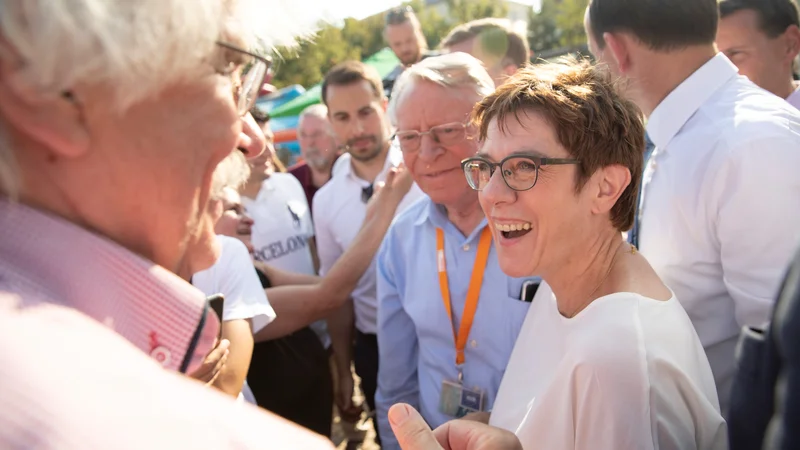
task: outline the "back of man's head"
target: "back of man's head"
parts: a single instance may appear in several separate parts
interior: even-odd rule
[[[788,27],[793,25],[800,27],[800,21],[798,18],[798,7],[795,0],[719,0],[719,10],[721,18],[727,17],[737,12],[747,10],[754,11],[758,17],[760,28],[768,37],[773,38],[784,33]]]
[[[599,49],[603,49],[605,45],[603,37],[606,32],[628,32],[652,50],[661,51],[671,51],[697,45],[712,45],[715,40],[719,14],[716,0],[592,0],[588,10],[589,30]]]
[[[487,18],[476,20],[457,26],[443,39],[440,45],[443,48],[449,48],[466,41],[476,39],[483,51],[502,58],[501,65],[513,65],[519,68],[524,67],[529,61],[529,46],[526,36],[514,30],[509,19]]]

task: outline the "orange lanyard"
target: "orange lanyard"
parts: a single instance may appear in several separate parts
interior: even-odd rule
[[[451,323],[456,349],[456,365],[461,366],[465,360],[465,348],[476,311],[484,274],[492,239],[488,226],[482,230],[468,290],[462,320],[457,334],[454,326],[444,251],[444,233],[441,228],[437,228],[437,263],[440,287],[445,308]]]

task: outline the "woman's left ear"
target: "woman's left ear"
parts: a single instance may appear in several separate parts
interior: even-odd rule
[[[632,181],[631,171],[623,165],[615,164],[599,169],[597,183],[598,183],[597,196],[595,200],[595,213],[604,213],[610,211],[616,203],[619,198]]]

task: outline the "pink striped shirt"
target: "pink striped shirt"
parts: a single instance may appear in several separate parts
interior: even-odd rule
[[[203,294],[170,272],[134,254],[112,242],[65,221],[0,197],[0,405],[0,448],[57,448],[61,449],[126,448],[332,448],[329,441],[250,406],[236,404],[232,399],[174,372],[180,370],[193,371],[211,347],[219,327],[215,314],[207,312]]]

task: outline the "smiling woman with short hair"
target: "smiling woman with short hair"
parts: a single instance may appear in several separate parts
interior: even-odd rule
[[[619,95],[605,70],[567,59],[561,63],[526,68],[477,105],[473,114],[479,126],[480,153],[462,163],[469,185],[480,192],[479,199],[490,226],[502,270],[513,277],[540,275],[552,290],[552,295],[540,295],[532,304],[503,379],[489,423],[516,432],[525,449],[542,448],[575,449],[722,448],[725,444],[725,428],[710,367],[690,320],[670,289],[665,286],[642,255],[623,240],[622,235],[633,223],[642,163],[644,130],[639,109]]]

